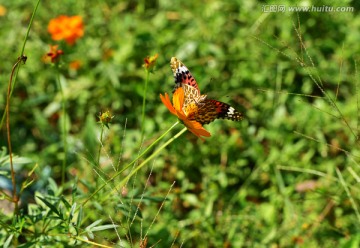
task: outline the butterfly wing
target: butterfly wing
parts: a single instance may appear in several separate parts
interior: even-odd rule
[[[172,69],[175,81],[175,84],[173,92],[178,88],[183,86],[184,85],[188,85],[194,88],[198,91],[198,95],[200,95],[200,91],[198,87],[198,85],[195,79],[192,75],[187,67],[179,60],[175,57],[171,57],[170,65]]]
[[[197,108],[196,104],[206,99],[206,95],[201,95],[199,90],[198,85],[195,79],[192,75],[187,67],[179,60],[175,57],[172,57],[170,63],[173,73],[175,81],[175,85],[174,88],[173,93],[181,86],[184,90],[184,101],[183,110],[185,114],[187,114]]]
[[[192,113],[188,114],[188,119],[193,120],[195,120],[202,124],[207,124],[219,118],[232,120],[235,121],[239,121],[243,119],[243,115],[228,104],[216,100],[210,99],[205,99],[205,100],[199,103],[198,104],[198,109]]]
[[[184,91],[184,99],[183,110],[186,115],[190,113],[190,112],[194,112],[194,109],[197,109],[199,104],[205,100],[207,96],[205,95],[200,95],[200,92],[196,88],[186,84],[185,83],[182,87]]]

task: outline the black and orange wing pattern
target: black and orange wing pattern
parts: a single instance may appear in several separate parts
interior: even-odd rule
[[[216,119],[228,119],[234,121],[239,121],[243,119],[243,114],[238,111],[233,108],[233,107],[226,103],[211,99],[205,99],[204,101],[198,104],[198,110],[192,113],[187,117],[191,120],[195,120],[202,124],[207,124],[215,120]]]

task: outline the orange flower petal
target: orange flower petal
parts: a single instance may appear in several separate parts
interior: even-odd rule
[[[206,137],[211,137],[211,136],[210,132],[209,132],[202,127],[200,129],[196,129],[196,132],[200,135]]]
[[[208,131],[204,129],[202,125],[199,122],[195,121],[187,121],[186,124],[188,128],[189,126],[189,130],[192,129],[190,130],[195,130],[195,132],[200,135],[198,135],[196,136],[202,135],[200,136],[210,137],[211,135]]]
[[[81,66],[81,62],[79,60],[75,60],[71,62],[70,61],[69,67],[74,70],[78,70]]]
[[[184,112],[182,108],[183,108],[184,102],[184,91],[182,87],[180,87],[174,92],[173,97],[173,104],[171,104],[169,97],[167,93],[165,93],[165,97],[160,94],[160,97],[165,106],[169,109],[170,112],[178,117],[183,123],[187,128],[188,130],[201,139],[204,140],[203,137],[209,137],[211,136],[210,132],[209,132],[203,128],[202,124],[198,122],[193,120],[189,120],[188,117]]]
[[[165,97],[161,94],[160,93],[160,98],[163,103],[173,115],[177,115],[176,112],[176,111],[172,105],[170,101],[169,97],[167,93],[165,93]]]
[[[182,87],[177,88],[173,95],[173,105],[176,110],[180,112],[183,112],[182,109],[184,102],[184,91]]]
[[[203,128],[201,129],[193,129],[189,128],[187,129],[199,138],[204,141],[203,137],[202,136],[206,137],[210,137],[212,135],[204,129]]]

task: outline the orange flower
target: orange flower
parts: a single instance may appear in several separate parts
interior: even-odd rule
[[[156,55],[149,57],[148,55],[144,60],[145,64],[143,65],[147,70],[152,69],[155,65],[156,61],[158,57],[158,54],[154,54]]]
[[[64,39],[69,45],[73,45],[77,39],[83,36],[84,34],[84,28],[81,16],[71,16],[71,17],[62,15],[56,18],[50,20],[48,27],[48,32],[53,36],[51,36],[53,40],[62,40]]]
[[[7,9],[4,7],[6,6],[0,5],[0,16],[5,16],[7,12]]]
[[[183,109],[184,103],[184,91],[182,87],[180,87],[174,92],[173,97],[173,104],[171,104],[169,97],[167,93],[166,92],[164,97],[161,93],[160,97],[163,103],[173,115],[177,116],[183,123],[187,128],[188,130],[203,140],[202,136],[206,137],[210,137],[211,135],[208,131],[204,129],[202,125],[198,122],[194,120],[189,120],[188,118],[188,114],[190,113],[185,113]]]
[[[46,62],[56,63],[57,62],[60,60],[60,56],[63,55],[63,51],[62,50],[58,50],[58,45],[50,45],[50,52],[49,52],[45,55],[44,56],[43,60]]]
[[[72,70],[76,70],[80,69],[81,65],[81,62],[79,60],[75,60],[71,62],[70,62],[69,66]]]

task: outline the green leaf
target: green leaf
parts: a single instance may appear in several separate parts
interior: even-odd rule
[[[76,204],[77,206],[76,201],[71,207],[71,208],[69,216],[69,221],[71,221],[73,217],[76,210]]]
[[[91,229],[91,231],[96,232],[94,231],[98,231],[110,229],[116,228],[120,225],[108,224],[107,225],[97,226]]]
[[[83,216],[83,209],[81,205],[79,208],[79,211],[77,220],[76,224],[78,229],[81,225],[81,224]]]
[[[92,230],[92,228],[93,228],[102,222],[102,219],[98,219],[100,220],[97,220],[85,228],[85,230]]]
[[[41,200],[44,204],[49,207],[51,211],[55,213],[58,217],[62,219],[62,217],[60,213],[55,206],[48,201],[46,199],[39,196],[36,197]]]
[[[65,197],[61,196],[61,200],[65,205],[67,208],[71,208],[72,207],[68,201],[67,201]]]
[[[9,237],[8,237],[3,245],[4,248],[10,247],[9,246],[12,240],[14,235],[12,234],[11,233]]]

